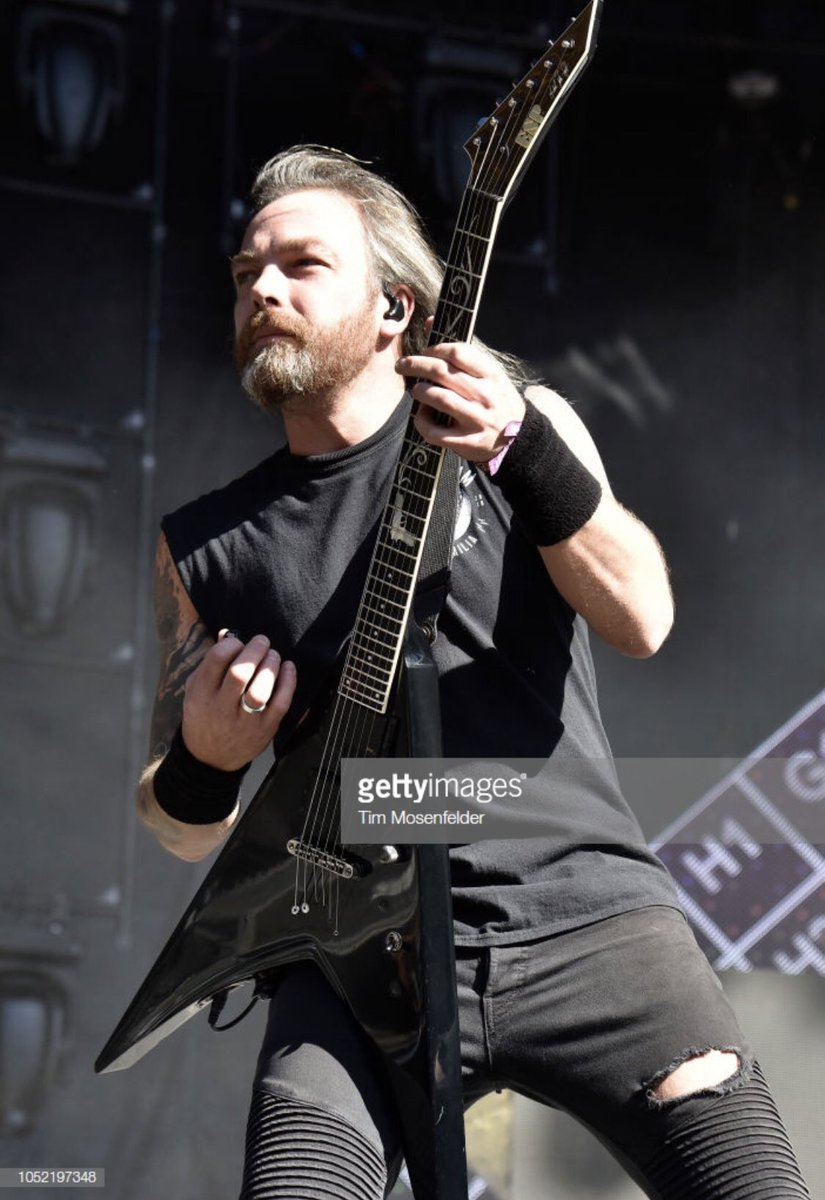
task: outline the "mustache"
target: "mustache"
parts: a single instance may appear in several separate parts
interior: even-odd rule
[[[301,348],[306,342],[306,326],[304,321],[294,314],[280,313],[275,316],[265,311],[259,311],[254,314],[236,336],[234,344],[234,359],[241,368],[248,364],[255,339],[269,335],[286,335],[296,339]]]

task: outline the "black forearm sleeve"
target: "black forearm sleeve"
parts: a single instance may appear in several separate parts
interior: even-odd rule
[[[179,725],[166,756],[159,765],[153,778],[153,787],[156,800],[161,809],[176,820],[192,825],[204,825],[220,822],[231,814],[237,801],[240,783],[250,764],[235,771],[225,771],[202,762],[193,756],[186,746]]]
[[[602,492],[601,484],[582,463],[555,429],[550,419],[527,400],[525,416],[518,434],[510,445],[493,478],[529,536],[539,546],[553,545],[573,535],[588,521],[597,508]]]

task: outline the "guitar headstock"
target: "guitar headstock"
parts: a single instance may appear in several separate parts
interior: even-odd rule
[[[471,160],[470,187],[502,201],[506,201],[594,51],[602,0],[591,0],[584,9],[554,43],[548,45],[534,65],[486,120],[478,126],[464,146]]]

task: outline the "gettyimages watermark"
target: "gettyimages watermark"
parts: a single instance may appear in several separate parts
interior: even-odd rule
[[[534,837],[569,836],[576,812],[591,813],[594,795],[605,798],[604,824],[595,830],[582,821],[581,844],[608,842],[627,836],[626,811],[619,797],[623,795],[653,848],[721,844],[733,871],[733,855],[756,858],[756,846],[825,846],[825,760],[807,750],[790,756],[739,760],[714,758],[610,759],[512,759],[504,760],[353,758],[341,761],[341,837],[344,844],[423,843],[437,844]],[[717,831],[715,818],[724,811],[724,822]]]
[[[518,759],[486,762],[451,759],[352,758],[341,762],[341,834],[343,843],[383,844],[387,842],[436,844],[553,836],[560,810],[547,800],[561,787],[568,803],[578,787],[603,787],[615,777],[610,760],[560,760],[557,764],[543,759]]]

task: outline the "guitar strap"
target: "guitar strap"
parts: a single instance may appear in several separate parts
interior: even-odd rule
[[[449,449],[445,453],[435,498],[433,512],[425,541],[419,578],[413,602],[413,611],[416,620],[430,643],[435,640],[438,619],[449,589],[453,541],[459,500],[459,480],[462,460]]]

